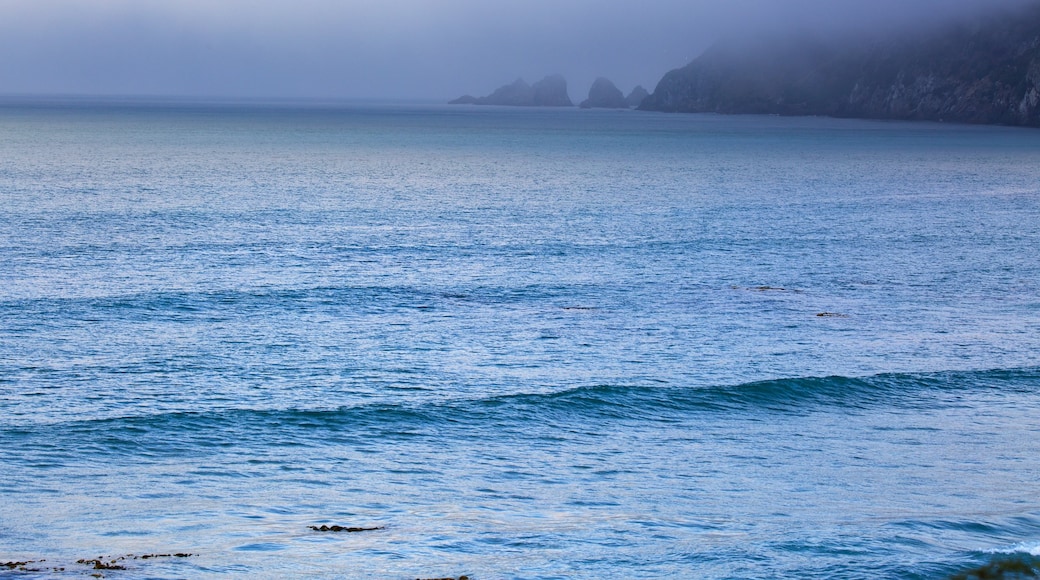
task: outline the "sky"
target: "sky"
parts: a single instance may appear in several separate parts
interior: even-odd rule
[[[918,27],[955,17],[965,18],[998,5],[1035,0],[313,0],[0,0],[0,95],[129,95],[272,98],[448,100],[463,94],[483,95],[521,76],[531,83],[548,74],[563,74],[573,100],[581,101],[595,77],[606,76],[626,93],[639,83],[651,91],[664,73],[687,63],[722,36],[784,30],[881,30]]]

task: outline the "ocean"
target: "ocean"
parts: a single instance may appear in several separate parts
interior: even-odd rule
[[[548,579],[554,578],[951,579],[1040,567],[1040,131],[1011,128],[851,120],[371,103],[264,103],[7,99],[0,109],[0,577],[216,578],[237,577]]]

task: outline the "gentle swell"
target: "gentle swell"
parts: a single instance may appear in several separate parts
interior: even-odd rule
[[[828,406],[847,408],[864,408],[882,405],[909,407],[932,404],[930,399],[922,400],[920,396],[930,393],[988,390],[1035,391],[1040,387],[1040,368],[921,374],[886,374],[863,378],[853,378],[837,376],[782,379],[748,383],[743,385],[702,388],[671,388],[608,386],[586,387],[545,395],[513,395],[481,400],[479,404],[487,407],[532,408],[549,412],[577,412],[584,414],[625,418],[640,418],[700,411],[760,412],[767,411],[797,413]]]
[[[694,388],[595,386],[542,394],[521,394],[420,404],[377,403],[331,409],[281,410],[229,409],[216,412],[184,412],[0,429],[0,442],[59,452],[74,442],[79,453],[107,453],[122,449],[136,453],[177,454],[251,441],[270,446],[317,446],[340,442],[393,438],[436,437],[450,432],[462,436],[504,430],[536,436],[551,436],[554,430],[579,428],[592,425],[690,421],[705,415],[758,416],[771,413],[848,412],[880,407],[924,409],[940,404],[944,395],[987,392],[1040,392],[1040,368],[923,374],[887,374],[864,378],[834,377],[780,379],[733,386]]]

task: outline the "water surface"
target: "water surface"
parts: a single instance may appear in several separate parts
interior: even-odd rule
[[[257,105],[70,102],[0,105],[0,555],[0,560],[30,560],[47,575],[83,576],[82,558],[185,551],[194,557],[125,561],[130,576],[179,577],[255,576],[543,578],[664,577],[755,578],[939,578],[1010,555],[1031,562],[1040,552],[1040,259],[1040,133],[1020,129],[820,119],[401,105]],[[320,524],[385,528],[364,533],[323,534],[307,528]]]

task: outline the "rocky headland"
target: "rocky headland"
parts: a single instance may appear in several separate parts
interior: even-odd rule
[[[1035,3],[1016,12],[1003,12],[970,22],[960,22],[914,34],[855,40],[802,36],[783,39],[719,43],[684,67],[668,72],[638,108],[651,111],[741,113],[942,121],[1040,127],[1040,4]]]

